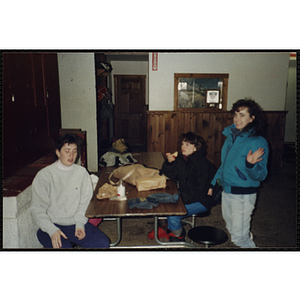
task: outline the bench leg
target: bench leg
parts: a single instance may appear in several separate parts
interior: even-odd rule
[[[103,218],[104,222],[106,220],[115,220],[117,223],[117,239],[112,243],[110,243],[110,247],[113,247],[119,244],[121,240],[122,233],[121,222],[121,218],[117,217],[119,218]]]

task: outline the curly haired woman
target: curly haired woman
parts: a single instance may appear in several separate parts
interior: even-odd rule
[[[256,248],[250,229],[251,216],[254,208],[257,196],[257,191],[261,183],[266,177],[268,172],[267,167],[269,149],[267,141],[263,136],[266,124],[261,106],[252,100],[242,99],[234,103],[231,111],[235,123],[224,129],[223,134],[227,137],[222,148],[221,155],[221,165],[210,185],[214,186],[217,180],[221,180],[223,188],[222,197],[222,214],[231,237],[231,241],[237,246],[243,248]],[[211,187],[207,195],[212,195],[213,190]]]

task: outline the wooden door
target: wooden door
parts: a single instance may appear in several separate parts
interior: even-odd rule
[[[114,75],[115,99],[115,114],[114,118],[115,130],[115,136],[118,138],[124,138],[126,142],[131,146],[146,146],[147,139],[146,128],[146,115],[145,92],[145,87],[146,75]]]

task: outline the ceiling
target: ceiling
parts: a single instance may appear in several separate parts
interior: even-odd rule
[[[149,53],[147,52],[104,52],[105,55],[108,62],[111,61],[148,61],[148,57]]]

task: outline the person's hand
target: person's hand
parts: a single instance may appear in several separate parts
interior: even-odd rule
[[[246,158],[249,163],[254,164],[258,162],[263,160],[264,159],[260,157],[264,154],[264,150],[263,148],[259,148],[259,149],[252,153],[251,149],[248,153],[247,158]]]
[[[85,230],[82,228],[77,228],[75,231],[75,236],[80,240],[82,240],[86,235]]]
[[[207,195],[210,196],[212,196],[213,192],[213,189],[211,188],[209,188]]]
[[[53,248],[60,248],[62,247],[61,236],[66,239],[67,239],[67,237],[61,230],[58,230],[51,236],[51,240]]]
[[[174,160],[175,162],[176,157],[170,153],[166,153],[166,157],[169,163],[173,162]]]

